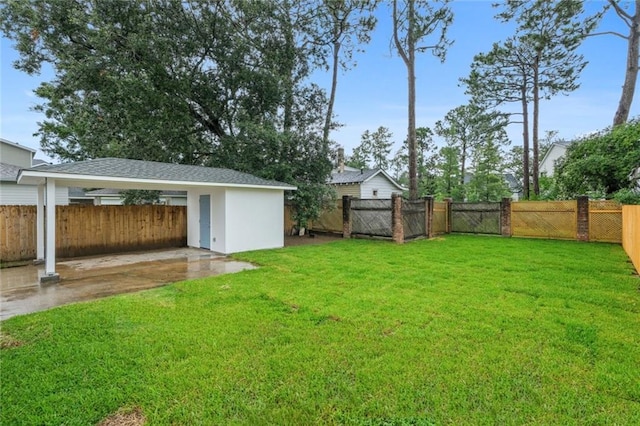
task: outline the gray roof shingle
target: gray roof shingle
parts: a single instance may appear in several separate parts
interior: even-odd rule
[[[276,181],[263,179],[250,174],[228,169],[156,162],[115,158],[102,158],[77,162],[51,165],[43,165],[25,170],[37,172],[55,173],[120,178],[185,182],[198,182],[222,184],[272,187],[284,187],[288,189],[296,189],[291,185]]]
[[[374,175],[379,172],[379,169],[365,169],[362,171],[345,171],[341,173],[333,172],[331,176],[330,184],[354,184],[361,183],[365,181]]]
[[[13,164],[0,163],[0,181],[9,181],[16,182],[19,172],[21,168],[20,166],[12,165]]]

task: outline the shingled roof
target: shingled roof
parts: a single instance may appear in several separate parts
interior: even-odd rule
[[[400,185],[391,177],[381,169],[361,169],[363,170],[353,171],[346,170],[342,172],[333,171],[330,178],[329,184],[334,185],[346,185],[361,184],[371,179],[377,175],[380,174],[386,178],[396,187],[401,190],[405,189]]]
[[[11,181],[15,183],[17,179],[21,167],[15,165],[4,163],[0,163],[0,181]]]
[[[286,189],[295,190],[294,186],[276,181],[263,179],[250,174],[229,169],[176,164],[136,160],[115,158],[103,158],[76,162],[41,166],[23,170],[21,174],[33,177],[47,175],[51,173],[69,178],[77,177],[92,178],[90,177],[111,178],[118,180],[154,181],[182,183],[186,185],[190,183],[256,187]]]
[[[381,171],[378,169],[363,169],[365,170],[352,171],[336,172],[332,172],[330,184],[353,184],[362,183],[366,181]]]

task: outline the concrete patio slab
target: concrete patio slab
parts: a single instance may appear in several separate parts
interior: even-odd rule
[[[61,278],[60,282],[53,284],[40,284],[40,278],[44,273],[44,265],[33,265],[10,268],[0,270],[0,321],[15,316],[48,309],[58,306],[123,293],[133,292],[160,286],[174,282],[236,272],[256,268],[249,263],[233,260],[206,250],[187,248],[173,249],[71,259],[58,262],[56,268]]]

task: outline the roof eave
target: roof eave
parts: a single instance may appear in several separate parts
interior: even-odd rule
[[[168,189],[169,187],[182,189],[190,187],[221,187],[251,189],[286,190],[297,190],[297,187],[286,185],[267,185],[224,183],[192,181],[179,181],[115,177],[53,172],[46,172],[29,169],[24,169],[19,172],[17,184],[25,184],[38,185],[44,183],[45,179],[50,178],[62,181],[71,181],[75,183],[83,181],[89,182],[106,183],[121,183],[129,187],[163,188]]]

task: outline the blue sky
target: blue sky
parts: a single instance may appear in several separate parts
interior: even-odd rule
[[[407,118],[407,90],[406,69],[401,59],[390,49],[391,25],[388,10],[383,5],[378,12],[379,23],[365,52],[356,55],[357,66],[339,77],[335,111],[338,121],[344,125],[330,136],[345,148],[347,155],[359,144],[361,134],[366,130],[374,130],[381,126],[388,127],[393,133],[397,149],[406,136]],[[483,0],[453,1],[455,17],[449,32],[449,38],[454,41],[443,64],[429,53],[421,54],[417,61],[417,125],[431,127],[450,110],[468,101],[463,88],[458,86],[458,78],[467,76],[474,54],[489,51],[494,42],[503,40],[513,34],[513,26],[501,23],[493,19],[496,10],[491,7],[491,2]],[[540,126],[542,136],[546,130],[557,130],[560,137],[568,139],[610,125],[619,99],[626,61],[626,41],[614,36],[600,36],[587,39],[579,50],[589,62],[580,79],[581,88],[567,96],[559,96],[541,104]],[[14,69],[11,64],[18,57],[10,41],[3,38],[0,47],[1,51],[0,88],[1,92],[0,119],[0,136],[35,149],[39,149],[39,140],[34,135],[43,116],[30,110],[40,100],[32,93],[41,81],[52,79],[52,72],[45,72],[41,76],[31,77]],[[625,34],[629,30],[611,11],[601,23],[601,30],[616,30]],[[319,71],[313,75],[313,80],[322,87],[330,88],[330,74]],[[521,126],[514,124],[509,127],[509,135],[514,145],[521,145]],[[590,1],[586,5],[591,12],[603,6],[604,1]],[[630,116],[640,115],[640,99],[636,99]],[[47,158],[40,152],[38,157]]]

